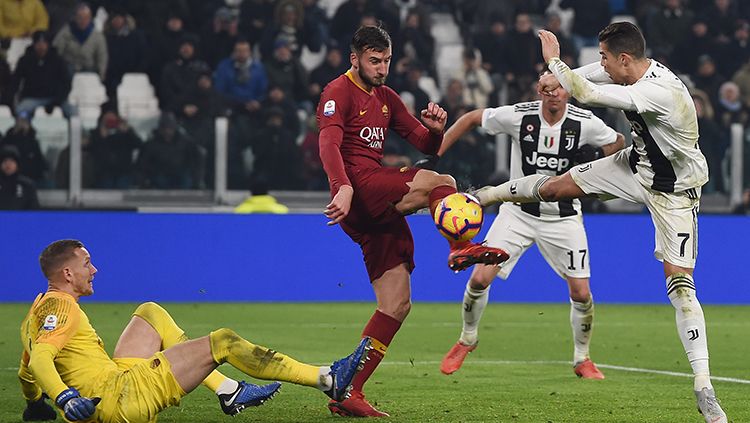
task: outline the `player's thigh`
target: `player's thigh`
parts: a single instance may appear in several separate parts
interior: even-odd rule
[[[635,179],[629,164],[629,156],[630,148],[616,152],[610,156],[591,162],[575,166],[568,172],[575,183],[584,193],[597,196],[604,200],[615,198],[621,198],[633,202],[644,204],[645,202],[640,184]]]
[[[488,246],[502,249],[508,253],[509,259],[503,263],[496,275],[503,279],[507,279],[520,258],[524,253],[534,242],[534,217],[522,211],[520,207],[510,203],[506,203],[501,206],[497,215],[487,233],[486,240]],[[487,282],[485,278],[489,276],[490,270],[484,271],[480,274],[476,275],[483,282]],[[475,274],[471,274],[473,279]]]
[[[557,274],[563,278],[590,278],[590,256],[586,233],[581,216],[577,215],[550,221],[540,221],[536,229],[536,242],[541,254]]]
[[[364,215],[371,221],[384,221],[395,218],[402,213],[395,207],[410,190],[411,183],[420,169],[408,168],[373,168],[355,171],[351,175],[354,191],[353,206],[360,215]]]
[[[148,358],[161,349],[162,341],[160,336],[152,326],[142,318],[134,315],[122,333],[117,343],[114,351],[113,358],[123,358],[127,357],[134,358]]]
[[[685,193],[669,193],[647,192],[649,200],[647,206],[650,212],[655,229],[655,258],[679,267],[694,269],[697,256],[698,243],[697,217],[699,206],[699,190],[697,196],[689,196]]]
[[[360,245],[367,272],[371,282],[380,278],[384,273],[403,263],[409,273],[415,268],[414,255],[414,241],[409,227],[404,216],[398,215],[397,217],[384,223],[359,224],[355,226],[350,225],[348,221],[342,222],[341,227],[350,237],[354,241]]]

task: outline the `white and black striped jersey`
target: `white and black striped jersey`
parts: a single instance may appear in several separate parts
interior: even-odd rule
[[[693,100],[683,82],[665,66],[654,60],[641,78],[633,84],[623,86],[612,84],[596,85],[572,71],[558,59],[550,61],[550,68],[564,87],[575,97],[586,104],[611,107],[622,109],[630,122],[634,141],[630,159],[630,165],[635,177],[644,187],[661,192],[681,192],[704,185],[708,180],[708,170],[705,158],[698,147],[698,124]]]
[[[537,173],[551,176],[565,174],[574,164],[574,155],[579,146],[589,144],[599,147],[615,142],[617,134],[590,111],[568,104],[562,118],[552,126],[547,123],[542,114],[542,101],[535,101],[494,108],[485,109],[482,115],[482,127],[490,134],[506,133],[512,137],[510,178],[514,179]],[[575,215],[580,212],[580,201],[576,199],[556,202],[534,203],[522,204],[522,209],[526,212],[539,217],[562,217]]]

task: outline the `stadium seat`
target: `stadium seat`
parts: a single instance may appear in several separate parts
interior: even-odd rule
[[[11,39],[10,45],[6,53],[6,59],[10,67],[11,71],[14,71],[18,60],[22,57],[26,50],[28,46],[32,44],[32,39],[29,37],[22,38],[15,38]]]
[[[580,66],[581,66],[596,62],[599,62],[601,58],[599,52],[599,47],[582,47],[579,53],[578,62]]]
[[[158,117],[160,113],[157,100],[153,86],[151,85],[147,75],[143,73],[128,73],[123,76],[121,83],[117,88],[118,109],[121,115],[127,119],[131,120],[134,118],[145,118],[150,119]]]
[[[5,105],[0,105],[0,133],[5,134],[9,128],[15,125],[15,120],[9,107]]]
[[[98,74],[91,72],[78,72],[73,76],[71,89],[68,100],[72,105],[76,106],[85,128],[91,128],[95,126],[100,113],[100,106],[107,101],[106,89],[102,83]]]

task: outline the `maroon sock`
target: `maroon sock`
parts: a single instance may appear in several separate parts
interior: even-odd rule
[[[381,362],[389,345],[402,323],[394,318],[376,310],[363,331],[362,336],[364,337],[369,336],[372,340],[373,348],[368,355],[369,360],[365,364],[364,369],[359,372],[355,377],[352,383],[353,389],[361,392],[364,384]]]
[[[429,195],[429,202],[430,212],[431,216],[434,216],[436,208],[438,207],[440,201],[444,198],[449,195],[457,192],[456,188],[448,185],[440,185],[432,190]]]

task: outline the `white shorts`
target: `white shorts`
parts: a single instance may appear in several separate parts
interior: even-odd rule
[[[645,205],[649,210],[655,229],[655,256],[657,260],[688,268],[694,268],[697,255],[697,217],[700,200],[701,188],[696,188],[677,193],[663,193],[646,188],[636,180],[629,165],[629,155],[632,147],[620,151],[610,156],[588,163],[576,166],[569,171],[575,183],[587,194],[595,194],[604,200],[616,197]]]
[[[554,271],[562,278],[590,278],[588,243],[581,215],[577,215],[550,220],[534,216],[522,211],[520,207],[511,203],[504,203],[500,208],[498,214],[488,232],[486,239],[488,246],[504,249],[511,258],[502,264],[497,276],[505,280],[509,276],[515,265],[526,250],[536,243],[542,255]]]

